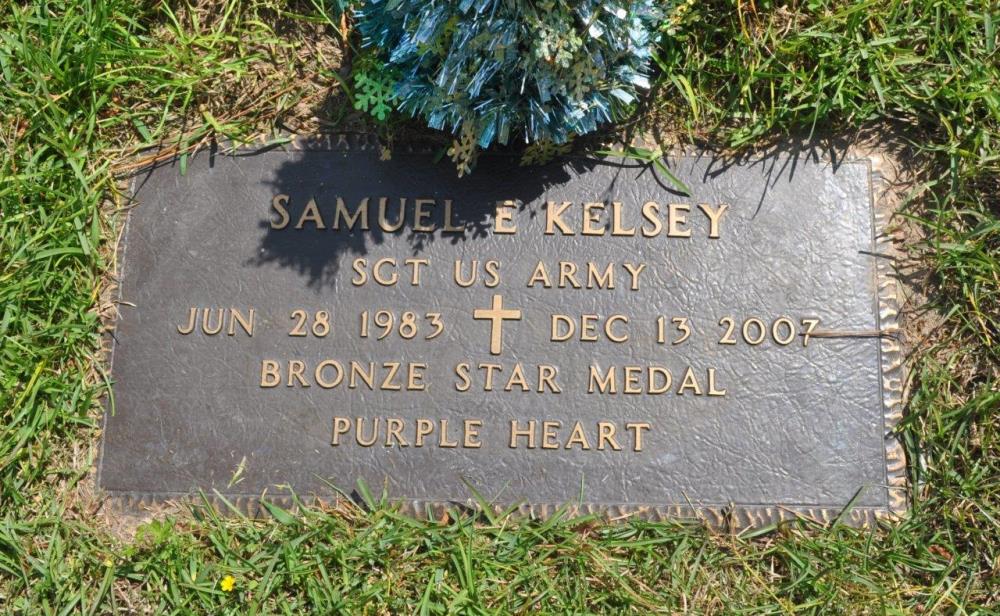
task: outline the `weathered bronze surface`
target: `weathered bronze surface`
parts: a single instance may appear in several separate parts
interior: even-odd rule
[[[216,490],[249,507],[262,493],[336,499],[332,485],[350,492],[360,478],[419,512],[471,499],[470,484],[489,499],[543,514],[566,502],[614,514],[705,515],[710,523],[760,524],[801,514],[828,520],[853,500],[849,521],[860,522],[904,509],[903,459],[889,433],[899,414],[899,344],[895,337],[895,297],[877,230],[871,168],[864,160],[833,165],[789,154],[728,164],[705,155],[673,159],[670,167],[692,190],[687,197],[650,169],[608,161],[575,159],[537,168],[486,156],[472,175],[459,179],[448,164],[433,165],[428,154],[397,152],[385,163],[373,148],[343,140],[233,156],[198,154],[182,176],[176,164],[163,165],[135,179],[137,206],[130,214],[124,242],[120,309],[113,355],[114,413],[108,413],[99,479],[104,490],[134,501]]]

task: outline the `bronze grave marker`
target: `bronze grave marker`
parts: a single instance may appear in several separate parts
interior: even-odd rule
[[[504,157],[484,157],[472,175],[462,178],[427,154],[397,153],[383,162],[374,147],[330,141],[240,155],[197,154],[183,176],[172,163],[139,175],[123,242],[120,314],[115,328],[112,373],[114,396],[107,415],[99,481],[107,492],[136,501],[216,490],[242,504],[289,493],[330,498],[364,480],[417,511],[469,501],[471,485],[488,498],[543,514],[566,502],[615,514],[704,515],[712,523],[760,524],[801,514],[828,519],[853,501],[849,520],[858,523],[904,508],[903,455],[890,433],[899,413],[899,344],[895,337],[895,298],[874,212],[872,171],[865,160],[832,164],[790,155],[727,163],[706,155],[672,159],[670,168],[692,191],[687,197],[653,170],[612,160],[571,159],[541,167],[520,167]]]

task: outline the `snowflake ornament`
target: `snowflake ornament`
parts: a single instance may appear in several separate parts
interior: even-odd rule
[[[475,164],[479,152],[476,141],[476,132],[470,123],[466,123],[463,127],[460,139],[453,140],[452,146],[448,149],[447,153],[456,166],[458,173],[458,177],[462,177],[466,174],[470,173]]]
[[[431,42],[420,46],[421,53],[429,53],[435,56],[442,56],[446,54],[450,48],[452,39],[455,32],[458,20],[457,16],[452,16],[445,24],[440,34]]]
[[[572,136],[566,142],[559,144],[547,139],[539,140],[528,145],[523,152],[520,161],[520,166],[544,165],[557,157],[569,153],[572,147]]]
[[[600,72],[593,62],[586,58],[579,58],[570,66],[569,91],[572,98],[576,100],[581,100],[589,92],[594,89],[594,85],[600,77]]]
[[[376,70],[369,62],[360,62],[353,74],[355,89],[354,105],[355,109],[367,112],[379,120],[384,121],[393,108],[396,97],[394,92],[395,74],[391,71],[383,69]]]

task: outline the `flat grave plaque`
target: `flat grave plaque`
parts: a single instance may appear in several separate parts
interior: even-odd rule
[[[760,525],[802,514],[829,521],[850,503],[846,519],[857,524],[904,509],[903,453],[890,433],[899,415],[900,351],[895,335],[895,297],[873,201],[873,175],[867,160],[833,164],[791,154],[729,163],[704,155],[671,159],[671,171],[691,189],[688,197],[653,169],[611,160],[569,159],[541,167],[520,167],[507,158],[484,156],[473,174],[462,178],[430,154],[397,152],[382,162],[377,148],[332,139],[254,153],[195,155],[183,175],[175,162],[139,174],[121,250],[121,295],[112,356],[113,399],[106,418],[99,484],[111,494],[133,502],[216,491],[245,506],[289,493],[332,499],[363,481],[418,514],[470,501],[471,486],[488,499],[542,516],[567,503],[613,515],[702,516],[711,524]]]

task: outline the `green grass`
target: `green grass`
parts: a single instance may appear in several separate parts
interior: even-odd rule
[[[459,515],[428,523],[399,516],[383,502],[371,502],[371,510],[307,511],[262,522],[217,515],[205,507],[146,524],[133,537],[100,523],[100,502],[88,490],[106,378],[96,357],[121,206],[113,169],[126,167],[142,146],[159,143],[182,153],[216,135],[245,138],[279,125],[315,130],[316,115],[335,127],[347,120],[336,97],[340,23],[309,3],[290,5],[281,0],[230,2],[202,11],[177,3],[140,3],[118,0],[0,1],[0,487],[0,612],[29,614],[374,612],[469,613],[547,610],[552,612],[879,613],[1000,613],[1000,368],[1000,54],[997,50],[1000,7],[986,0],[769,3],[719,1],[693,7],[658,54],[663,73],[642,122],[732,146],[757,145],[787,134],[851,134],[864,126],[888,129],[912,151],[916,181],[904,213],[922,237],[906,245],[928,298],[917,311],[936,325],[915,342],[911,401],[901,433],[907,445],[914,491],[911,516],[900,524],[860,530],[798,523],[745,535],[713,534],[695,525],[632,522],[608,525],[589,519],[556,518],[547,522]],[[219,582],[231,574],[235,591],[223,592]]]

